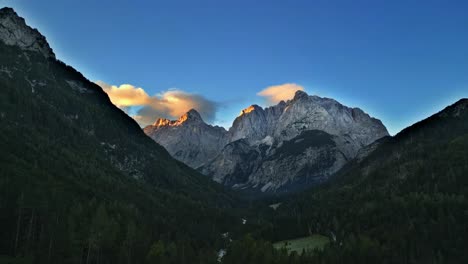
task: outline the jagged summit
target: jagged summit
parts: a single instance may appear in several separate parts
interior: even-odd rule
[[[203,120],[199,112],[194,109],[190,109],[189,111],[182,116],[181,117],[179,120],[188,121],[188,120],[197,121],[202,121],[203,123]]]
[[[39,31],[28,26],[23,18],[17,15],[17,14],[12,8],[6,7],[0,9],[0,40],[6,44],[12,46],[16,46],[22,49],[22,50],[33,51],[40,53],[47,58],[55,58],[55,54],[48,44],[46,39]]]
[[[171,121],[171,120],[164,118],[158,118],[153,124],[153,126],[165,126],[170,125]]]
[[[295,93],[295,95],[293,99],[294,100],[298,100],[302,98],[307,98],[308,96],[308,95],[305,91],[299,90],[298,89]]]
[[[163,118],[159,118],[155,123],[144,128],[145,133],[157,142],[159,142],[176,158],[184,162],[190,166],[196,168],[213,158],[219,153],[227,141],[227,132],[224,128],[210,125],[204,122],[198,111],[191,109],[177,120],[170,120]]]
[[[253,105],[252,105],[242,110],[239,115],[240,116],[251,113],[252,112],[258,110],[263,110],[263,108],[255,104]]]
[[[5,8],[0,8],[0,14],[4,14],[17,15],[13,8],[7,7],[3,7]]]
[[[204,122],[199,112],[194,109],[190,109],[190,110],[181,116],[180,116],[178,120],[171,120],[164,118],[158,118],[153,124],[153,126],[157,127],[166,126],[179,126],[188,122],[191,123],[204,123]]]

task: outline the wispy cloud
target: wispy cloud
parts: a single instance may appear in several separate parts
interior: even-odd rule
[[[299,90],[303,91],[305,88],[301,86],[293,83],[287,83],[285,84],[273,86],[268,87],[256,94],[259,96],[263,97],[267,100],[268,104],[276,104],[283,100],[285,101],[293,98],[294,96],[296,91]]]
[[[111,101],[120,108],[127,111],[129,107],[141,107],[132,117],[142,126],[153,123],[159,117],[174,119],[179,117],[188,111],[193,108],[199,112],[206,122],[213,122],[217,109],[217,103],[207,99],[201,95],[193,94],[180,90],[175,89],[169,90],[153,96],[149,96],[144,89],[128,84],[124,84],[119,86],[111,85],[101,81],[95,83],[102,87],[104,91],[108,94]]]

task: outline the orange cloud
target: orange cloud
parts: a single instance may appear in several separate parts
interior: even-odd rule
[[[193,108],[198,110],[201,112],[206,112],[205,106],[210,103],[202,97],[197,95],[191,94],[178,90],[170,90],[161,94],[158,100],[153,100],[153,107],[156,109],[160,107],[164,107],[170,116],[175,117],[179,117],[184,114],[189,110]],[[214,110],[213,108],[208,110]]]
[[[268,87],[256,94],[263,97],[271,104],[276,104],[283,100],[284,101],[286,101],[293,98],[295,94],[296,91],[299,90],[304,91],[304,87],[301,86],[293,83],[287,83],[285,84],[273,86]]]
[[[128,84],[123,84],[119,86],[111,85],[105,83],[101,81],[95,82],[107,93],[112,103],[117,106],[120,107],[136,106],[147,105],[150,101],[150,97],[142,88],[138,88],[132,85]]]
[[[196,109],[207,122],[214,121],[215,114],[217,109],[217,104],[199,95],[188,93],[181,90],[172,89],[153,96],[148,95],[143,88],[138,88],[129,84],[125,84],[117,86],[107,84],[101,81],[95,82],[107,93],[112,103],[123,110],[127,111],[129,107],[136,106],[142,107],[132,117],[142,126],[151,124],[158,118],[162,117],[172,119],[177,119],[191,109]]]

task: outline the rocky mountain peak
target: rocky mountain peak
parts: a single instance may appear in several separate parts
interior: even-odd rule
[[[191,109],[177,120],[171,121],[167,119],[159,118],[154,124],[144,128],[144,132],[154,140],[166,148],[170,154],[177,159],[182,161],[195,169],[216,156],[227,142],[227,132],[224,128],[207,124],[203,120],[200,114],[196,110]]]
[[[301,90],[297,90],[295,93],[295,95],[293,99],[294,100],[298,100],[302,98],[307,98],[308,96],[309,95],[305,92]]]
[[[5,14],[10,15],[17,16],[17,15],[13,8],[7,7],[2,8],[0,10],[0,14]]]
[[[164,118],[159,118],[154,122],[152,126],[154,127],[175,126],[180,126],[184,124],[191,123],[197,124],[201,123],[205,123],[204,122],[201,116],[195,109],[192,109],[187,112],[184,115],[180,116],[178,120],[171,120]]]
[[[28,26],[23,18],[17,15],[17,13],[11,8],[6,7],[1,9],[0,10],[0,40],[7,45],[13,46],[17,46],[23,50],[39,52],[40,53],[47,58],[55,58],[55,54],[47,42],[45,37],[41,35],[39,31]]]
[[[170,124],[172,122],[168,119],[164,118],[158,118],[153,124],[153,126],[159,127],[160,126],[166,126]]]
[[[263,108],[255,104],[253,105],[252,105],[246,108],[241,111],[239,116],[245,115],[257,110],[263,110]]]
[[[181,117],[182,118],[186,120],[191,120],[204,121],[199,113],[199,112],[194,109],[190,109],[188,112]]]
[[[183,115],[176,121],[175,120],[174,125],[179,126],[183,124],[192,123],[196,124],[200,123],[204,123],[204,122],[201,116],[195,109],[191,109]]]

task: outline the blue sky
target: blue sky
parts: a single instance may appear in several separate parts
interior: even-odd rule
[[[113,85],[130,84],[135,87],[141,87],[152,99],[154,95],[160,99],[151,102],[157,103],[169,93],[187,96],[196,95],[200,102],[213,103],[213,107],[204,110],[217,112],[208,118],[213,123],[228,127],[241,110],[251,104],[268,104],[257,93],[270,86],[292,83],[302,86],[310,94],[334,98],[346,105],[360,107],[373,116],[382,120],[392,134],[413,123],[426,117],[462,97],[468,97],[468,1],[332,1],[166,1],[50,0],[44,1],[22,0],[0,0],[0,6],[11,6],[32,26],[38,28],[48,39],[58,58],[75,67],[91,80]],[[141,106],[131,106],[126,109],[132,114],[137,114]]]

